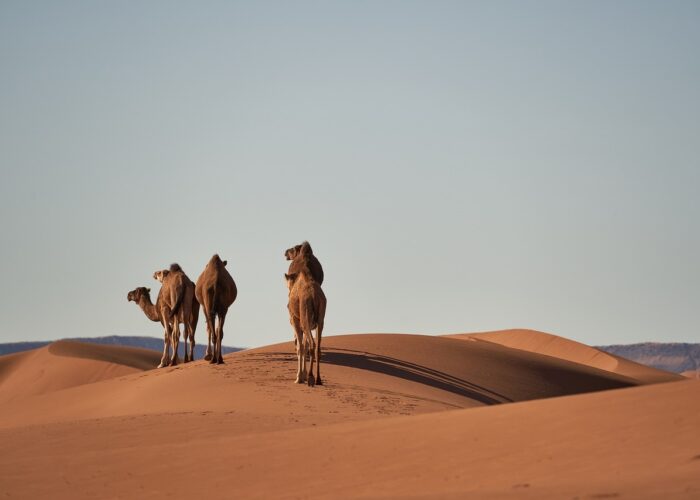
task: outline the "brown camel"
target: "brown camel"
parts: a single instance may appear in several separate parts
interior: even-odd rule
[[[150,288],[143,287],[139,287],[127,293],[127,297],[128,301],[134,301],[143,311],[146,316],[152,321],[159,322],[165,327],[166,321],[163,317],[162,313],[163,309],[162,304],[162,287],[155,304],[151,303],[150,292]],[[166,350],[171,344],[170,337],[164,338],[164,354],[158,367],[168,366],[169,356]]]
[[[185,352],[184,362],[194,361],[195,341],[195,333],[198,321],[199,311],[199,303],[195,296],[195,285],[186,275],[182,269],[177,263],[171,264],[169,270],[155,271],[154,278],[163,284],[166,279],[174,278],[173,273],[182,273],[186,289],[183,306],[179,310],[175,319],[172,323],[172,338],[179,339],[180,329],[178,324],[184,324],[184,330]],[[188,340],[189,342],[189,351],[188,348]],[[190,304],[189,308],[186,304]]]
[[[294,261],[298,263],[298,272],[285,274],[289,289],[289,306],[290,322],[294,328],[298,363],[296,383],[303,383],[305,379],[309,386],[322,385],[320,369],[321,341],[327,301],[320,285],[314,278],[310,268],[312,254],[309,245],[305,242],[301,247]],[[316,363],[316,376],[313,375],[314,359]],[[316,343],[313,338],[312,330],[316,330]]]
[[[223,363],[222,351],[223,329],[225,319],[228,309],[237,297],[237,290],[235,282],[225,267],[228,261],[222,261],[216,253],[210,260],[196,282],[195,293],[197,299],[203,307],[206,321],[210,343],[214,343],[214,351],[210,363]],[[208,345],[207,352],[211,353],[211,347]],[[218,325],[215,323],[218,315]]]
[[[286,258],[286,260],[291,261],[287,275],[288,274],[298,274],[302,265],[301,263],[296,261],[297,257],[299,257],[302,247],[305,247],[308,255],[308,261],[306,264],[314,279],[319,285],[323,285],[324,276],[323,269],[320,263],[313,253],[313,252],[307,240],[301,244],[287,249],[284,254]]]

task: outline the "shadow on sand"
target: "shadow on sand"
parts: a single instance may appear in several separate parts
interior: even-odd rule
[[[512,399],[483,387],[445,373],[427,367],[391,357],[360,351],[345,349],[331,348],[322,352],[322,363],[326,363],[336,365],[371,371],[426,385],[472,399],[488,405],[512,402]],[[289,362],[296,362],[296,356],[290,353],[276,352],[274,353],[256,353],[257,356],[263,356],[269,360]]]

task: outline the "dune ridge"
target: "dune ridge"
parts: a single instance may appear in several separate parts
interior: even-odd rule
[[[509,329],[496,331],[445,335],[448,337],[469,340],[477,340],[489,342],[512,348],[536,353],[561,359],[615,373],[646,383],[653,383],[677,380],[682,379],[676,374],[643,365],[581,343],[552,334],[528,329]]]
[[[122,376],[151,369],[157,364],[158,354],[154,351],[143,349],[118,346],[108,346],[70,341],[58,341],[38,349],[8,355],[0,357],[0,403],[6,403],[13,400],[39,395]]]

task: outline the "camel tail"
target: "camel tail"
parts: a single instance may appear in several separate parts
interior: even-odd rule
[[[204,301],[209,303],[206,305],[202,304],[207,312],[207,306],[210,311],[215,315],[216,314],[214,301],[217,296],[217,282],[215,281],[212,287],[208,291],[205,298],[203,296]]]
[[[308,331],[310,333],[317,323],[317,318],[315,306],[314,301],[312,297],[309,297],[304,300],[303,305],[304,309],[303,314],[303,318],[306,323],[304,326],[304,330]]]
[[[178,314],[180,308],[185,294],[183,291],[176,299],[176,301],[171,311],[171,315],[170,313],[171,318]]]

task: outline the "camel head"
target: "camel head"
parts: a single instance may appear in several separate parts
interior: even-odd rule
[[[143,287],[139,287],[129,292],[128,291],[127,300],[129,301],[133,301],[137,303],[141,300],[142,297],[146,297],[150,300],[150,288]]]
[[[155,272],[154,271],[153,278],[162,283],[167,276],[171,272],[167,270],[160,270]]]
[[[294,260],[298,256],[302,254],[313,254],[310,244],[305,240],[303,243],[287,249],[284,254],[287,261]]]
[[[210,260],[209,263],[214,265],[216,266],[220,265],[224,268],[227,264],[227,260],[221,260],[218,254],[214,254]]]
[[[297,245],[297,246],[286,249],[284,253],[286,260],[290,261],[294,259],[298,254],[301,248],[301,245]]]

